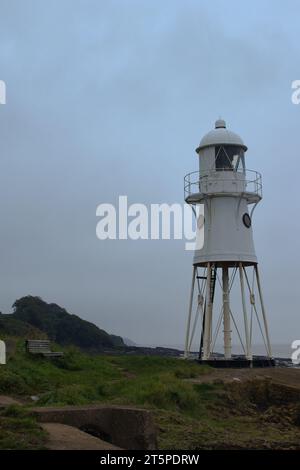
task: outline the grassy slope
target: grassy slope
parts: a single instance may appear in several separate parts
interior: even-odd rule
[[[276,421],[262,419],[262,414],[248,398],[244,403],[240,396],[231,396],[223,384],[193,384],[185,380],[209,372],[205,367],[171,358],[126,356],[89,356],[81,353],[74,349],[67,349],[63,359],[52,361],[27,355],[21,342],[18,342],[15,353],[6,366],[0,368],[0,393],[28,399],[32,395],[39,395],[38,406],[89,404],[94,402],[137,405],[153,409],[159,430],[159,444],[161,448],[193,449],[219,447],[260,447],[277,446],[279,442],[282,447],[289,447],[300,441],[300,431],[290,422],[281,428]],[[4,422],[0,420],[0,428],[5,429]],[[5,448],[4,442],[0,440],[0,447]],[[37,447],[41,445],[41,441],[37,441]]]

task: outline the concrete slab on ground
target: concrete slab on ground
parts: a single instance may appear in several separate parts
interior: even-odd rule
[[[45,447],[50,450],[121,450],[121,448],[115,446],[98,438],[84,432],[74,427],[58,423],[42,423],[41,425],[44,430],[48,433],[49,437]]]
[[[110,442],[123,449],[136,450],[153,450],[157,449],[157,431],[151,411],[134,407],[93,404],[95,405],[55,407],[35,407],[30,410],[31,414],[37,418],[38,422],[43,423],[58,423],[71,426],[84,431],[94,431],[90,433],[100,437],[104,440]]]

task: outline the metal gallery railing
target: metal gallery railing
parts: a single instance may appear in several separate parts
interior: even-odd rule
[[[260,173],[254,170],[250,170],[245,170],[240,171],[230,170],[212,170],[207,172],[195,171],[188,174],[184,177],[184,196],[185,200],[195,194],[199,194],[209,195],[221,193],[245,193],[262,199],[262,178]]]

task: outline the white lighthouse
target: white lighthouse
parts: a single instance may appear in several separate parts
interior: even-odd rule
[[[252,233],[252,217],[254,209],[262,198],[262,189],[261,176],[258,172],[245,169],[245,154],[247,148],[242,139],[235,133],[227,129],[225,121],[220,119],[215,122],[215,128],[203,137],[196,151],[199,158],[199,170],[187,175],[184,180],[185,200],[195,210],[196,204],[204,204],[204,243],[202,248],[195,251],[193,262],[193,272],[189,306],[185,347],[185,357],[189,356],[195,340],[198,336],[200,361],[221,367],[232,366],[273,365],[266,315]],[[265,347],[265,357],[255,358],[252,352],[252,339],[255,324],[260,333]],[[232,333],[240,342],[242,353],[239,357],[232,355]],[[214,349],[221,334],[224,347],[224,356],[214,354]],[[216,297],[219,289],[219,312],[216,311]],[[231,298],[234,293],[235,306],[234,312],[231,304]]]

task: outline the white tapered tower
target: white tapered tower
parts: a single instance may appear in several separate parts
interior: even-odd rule
[[[245,169],[245,154],[247,147],[239,136],[226,128],[225,120],[220,119],[215,122],[215,128],[203,137],[196,151],[199,157],[199,170],[187,175],[184,180],[185,202],[191,205],[204,204],[204,243],[202,248],[196,250],[194,254],[192,283],[189,306],[185,348],[185,357],[189,356],[192,345],[198,333],[200,360],[217,366],[232,366],[273,365],[266,315],[252,233],[252,217],[254,209],[262,198],[262,189],[261,176],[258,172]],[[265,347],[265,358],[253,358],[252,349],[252,340],[254,324],[259,328]],[[243,355],[232,357],[232,335],[233,331],[239,340]],[[224,356],[214,355],[214,346],[223,329]],[[231,304],[231,296],[234,284],[238,282],[239,293],[235,292],[235,301],[239,300],[239,305],[234,313]],[[215,304],[216,292],[219,287],[220,293],[220,312],[216,312]]]

